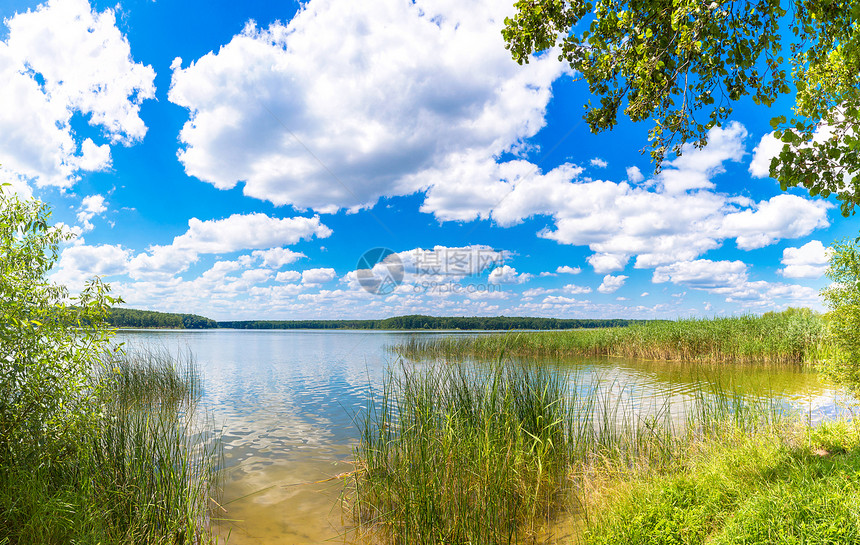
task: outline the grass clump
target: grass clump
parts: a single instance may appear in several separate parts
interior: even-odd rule
[[[359,470],[353,482],[354,516],[361,527],[378,531],[382,537],[401,543],[511,543],[528,541],[559,508],[567,485],[567,453],[569,446],[567,386],[561,378],[538,368],[498,367],[488,373],[462,366],[435,366],[428,368],[405,368],[400,376],[390,374],[380,398],[373,398],[361,430],[361,442],[355,453]]]
[[[678,319],[674,321],[657,321],[623,327],[583,330],[508,333],[503,335],[453,336],[429,339],[411,339],[392,348],[400,355],[412,359],[434,358],[461,359],[468,357],[496,359],[504,355],[523,356],[614,356],[652,360],[733,363],[801,364],[816,360],[824,330],[823,317],[807,309],[789,309],[784,312],[753,316]]]
[[[209,496],[212,489],[218,450],[215,440],[196,434],[195,412],[200,393],[197,375],[192,360],[179,365],[166,354],[153,353],[130,355],[110,353],[94,373],[87,399],[94,406],[93,417],[82,425],[80,435],[69,437],[61,449],[58,445],[20,444],[15,451],[6,452],[0,462],[0,543],[17,544],[117,543],[130,544],[183,544],[212,542],[208,527]]]

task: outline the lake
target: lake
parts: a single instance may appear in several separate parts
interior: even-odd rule
[[[233,544],[318,544],[328,540],[337,543],[350,541],[349,522],[339,503],[343,481],[331,478],[351,470],[351,449],[358,439],[354,418],[363,408],[369,387],[378,387],[390,365],[396,369],[396,357],[385,347],[416,336],[471,335],[482,333],[320,330],[121,330],[115,338],[129,348],[166,349],[174,353],[192,353],[204,381],[202,402],[215,428],[221,431],[224,448],[222,518],[216,529]],[[688,364],[625,361],[617,359],[581,358],[569,361],[546,361],[570,373],[580,385],[597,385],[641,413],[651,411],[667,397],[680,402],[703,390],[710,393],[715,387],[753,397],[773,399],[818,421],[839,413],[841,393],[819,380],[814,373],[790,369],[772,369],[738,366],[718,368]]]

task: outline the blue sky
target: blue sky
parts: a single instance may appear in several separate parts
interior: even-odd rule
[[[201,314],[218,319],[376,318],[402,314],[668,318],[776,310],[791,306],[821,307],[817,291],[825,285],[826,247],[835,239],[858,234],[857,218],[842,218],[832,200],[812,199],[801,189],[783,193],[765,171],[774,147],[768,120],[791,105],[789,96],[770,110],[742,102],[730,123],[712,132],[709,146],[670,160],[658,175],[643,153],[648,125],[623,122],[611,132],[593,136],[580,119],[588,89],[549,52],[520,67],[510,59],[499,33],[511,1],[400,1],[312,0],[306,3],[124,1],[120,4],[64,0],[41,4],[1,0],[0,61],[0,180],[52,204],[55,220],[78,236],[64,247],[52,278],[77,290],[92,275],[102,275],[130,307]],[[361,255],[374,248],[389,248],[388,258],[372,267]]]

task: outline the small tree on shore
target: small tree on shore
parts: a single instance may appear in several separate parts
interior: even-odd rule
[[[59,244],[72,236],[48,224],[50,212],[46,204],[34,199],[21,199],[0,189],[0,457],[50,450],[48,444],[62,439],[65,434],[80,432],[78,428],[89,412],[87,400],[90,371],[105,348],[110,334],[105,321],[110,304],[117,300],[109,296],[109,287],[97,279],[89,281],[79,296],[71,297],[66,287],[53,284],[47,278],[47,274],[57,260]]]
[[[826,274],[834,282],[821,292],[830,310],[827,316],[827,340],[830,349],[826,358],[821,367],[822,372],[830,378],[848,387],[855,393],[860,392],[860,245],[860,239],[836,241],[831,248],[830,265]]]

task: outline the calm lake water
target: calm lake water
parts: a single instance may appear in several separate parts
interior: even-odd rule
[[[339,479],[319,483],[353,468],[348,462],[358,437],[354,417],[362,411],[369,387],[379,387],[386,371],[397,360],[385,347],[416,336],[460,335],[472,333],[288,330],[202,330],[198,331],[148,330],[118,332],[117,339],[129,348],[166,349],[176,354],[191,351],[198,365],[204,385],[203,403],[215,427],[221,431],[224,447],[222,520],[217,530],[233,544],[311,544],[352,542],[348,522],[338,500],[344,486]],[[611,359],[580,359],[548,362],[569,371],[580,385],[599,385],[626,405],[647,412],[667,397],[682,402],[700,390],[713,391],[714,385],[749,396],[771,398],[816,420],[836,415],[843,401],[839,393],[809,372],[742,367],[722,367],[718,373],[712,368],[687,364],[648,363]]]

